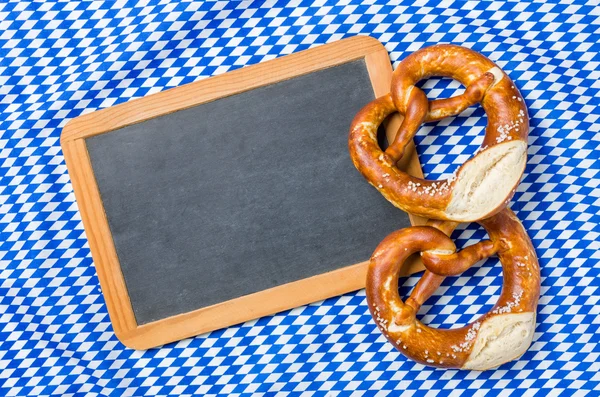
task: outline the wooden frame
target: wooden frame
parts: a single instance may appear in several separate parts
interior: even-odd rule
[[[374,38],[357,36],[189,84],[78,117],[70,121],[64,128],[61,135],[61,144],[94,261],[115,333],[122,343],[131,348],[146,349],[239,323],[363,288],[365,284],[368,261],[210,306],[143,325],[137,324],[117,255],[85,142],[86,138],[217,99],[337,65],[364,58],[376,98],[389,92],[392,70],[387,50]],[[411,174],[422,177],[422,173],[415,149],[410,146],[401,166]],[[388,140],[392,140],[402,118],[395,116],[387,125]],[[422,264],[416,259],[405,267],[404,274],[410,274],[422,269]],[[423,219],[411,216],[412,224],[423,224]]]

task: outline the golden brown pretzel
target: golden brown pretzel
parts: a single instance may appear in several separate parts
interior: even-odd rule
[[[485,370],[520,357],[527,349],[533,337],[535,326],[536,309],[540,291],[540,273],[536,255],[530,240],[520,222],[511,210],[507,208],[492,217],[478,222],[489,232],[490,240],[481,242],[455,253],[455,246],[448,236],[458,224],[453,222],[430,221],[428,226],[409,227],[392,233],[381,242],[372,256],[368,273],[366,291],[370,311],[384,335],[404,355],[422,364],[440,367]],[[504,282],[499,300],[491,310],[471,324],[458,329],[433,329],[416,320],[416,314],[421,306],[433,293],[447,275],[457,275],[478,261],[496,252],[502,265]],[[403,302],[398,295],[398,279],[401,267],[406,258],[416,252],[421,252],[426,271],[407,300]]]
[[[430,218],[466,222],[489,217],[504,208],[511,198],[525,168],[529,125],[526,107],[520,93],[506,74],[487,58],[469,49],[452,45],[436,45],[415,52],[402,61],[394,73],[391,93],[375,100],[363,108],[352,121],[349,138],[349,147],[352,161],[361,174],[394,205],[408,212]],[[396,167],[396,163],[402,156],[405,148],[423,122],[436,120],[455,114],[480,101],[488,119],[484,141],[474,157],[461,166],[451,179],[440,181],[425,180],[408,175]],[[414,85],[420,80],[434,75],[450,77],[457,80],[466,86],[465,94],[456,97],[429,102],[422,90]],[[383,152],[377,141],[377,130],[385,118],[396,111],[405,116],[393,143]]]

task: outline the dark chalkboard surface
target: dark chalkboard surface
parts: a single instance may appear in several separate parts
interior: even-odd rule
[[[379,242],[390,232],[410,225],[408,215],[392,206],[362,178],[351,162],[347,146],[348,128],[357,111],[376,97],[388,93],[392,70],[386,50],[373,38],[355,37],[166,91],[74,119],[62,130],[61,143],[115,333],[129,347],[148,348],[364,287],[368,259]],[[407,162],[409,173],[421,173],[412,147]],[[392,137],[399,120],[391,120],[386,136]],[[409,265],[409,273],[419,270],[418,265]]]
[[[367,260],[379,242],[392,231],[410,225],[408,216],[391,205],[363,179],[353,166],[347,150],[347,137],[350,121],[363,106],[375,98],[364,60],[359,60],[211,102],[90,138],[86,142],[137,322],[143,324],[200,308]]]

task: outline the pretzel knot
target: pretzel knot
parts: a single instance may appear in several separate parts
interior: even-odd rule
[[[535,315],[540,289],[540,273],[536,255],[530,240],[520,222],[510,209],[505,209],[492,217],[479,222],[489,234],[490,240],[483,241],[457,252],[454,244],[448,236],[458,224],[451,222],[430,221],[428,225],[406,228],[392,233],[383,240],[372,255],[368,273],[366,290],[370,311],[384,335],[404,355],[423,364],[441,367],[482,370],[494,367],[521,356],[531,343],[535,327]],[[428,327],[416,319],[416,314],[421,306],[434,292],[446,276],[460,274],[478,261],[494,254],[498,254],[503,270],[503,287],[499,300],[493,308],[474,322],[458,329],[436,329]],[[398,280],[402,264],[412,253],[421,252],[423,263],[427,269],[407,300],[403,303],[398,293]]]
[[[391,93],[379,98],[365,106],[352,121],[349,138],[349,148],[353,163],[365,178],[382,193],[385,198],[400,209],[418,215],[431,218],[466,222],[488,217],[502,210],[510,200],[525,168],[529,125],[525,103],[510,78],[486,57],[469,49],[452,45],[436,45],[418,51],[405,58],[394,72]],[[454,176],[447,180],[433,181],[413,177],[398,169],[396,164],[423,122],[433,121],[458,114],[479,101],[487,114],[488,122],[483,143],[473,157],[459,168]],[[452,98],[429,101],[423,91],[414,85],[419,81],[430,76],[442,76],[454,78],[466,86],[464,94]],[[377,131],[381,123],[393,112],[399,112],[404,118],[393,142],[384,152],[377,143]]]

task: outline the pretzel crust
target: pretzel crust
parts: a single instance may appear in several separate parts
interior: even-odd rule
[[[455,245],[448,237],[457,224],[453,222],[430,221],[427,226],[411,227],[394,232],[383,240],[372,255],[367,279],[366,292],[370,311],[384,335],[404,355],[422,364],[439,367],[484,370],[520,357],[527,349],[531,342],[535,325],[535,315],[540,292],[540,270],[534,248],[521,223],[510,209],[506,209],[490,218],[478,221],[489,234],[491,240],[480,242],[455,254]],[[456,329],[436,329],[426,326],[416,319],[416,314],[420,307],[442,282],[445,276],[459,274],[471,265],[494,252],[499,256],[503,271],[503,286],[498,302],[491,310],[467,326]],[[427,269],[407,301],[403,303],[398,293],[398,279],[401,267],[406,258],[415,252],[422,252],[423,263]],[[436,274],[442,267],[444,275]]]
[[[389,201],[401,210],[425,217],[464,222],[469,222],[491,216],[503,209],[512,197],[525,167],[527,142],[529,127],[526,107],[523,98],[508,76],[486,57],[469,49],[452,45],[438,45],[422,49],[410,55],[401,62],[394,73],[391,93],[379,98],[365,106],[356,116],[351,125],[349,137],[349,148],[352,161],[361,174]],[[439,181],[426,180],[410,176],[396,167],[397,161],[402,157],[405,148],[423,122],[436,120],[459,113],[477,102],[481,103],[487,115],[488,123],[482,145],[473,157],[458,169],[455,177]],[[432,76],[446,76],[457,80],[467,87],[464,94],[453,98],[429,101],[421,89],[415,86],[418,81]],[[396,111],[405,116],[394,141],[384,152],[377,143],[377,131],[383,120]]]

